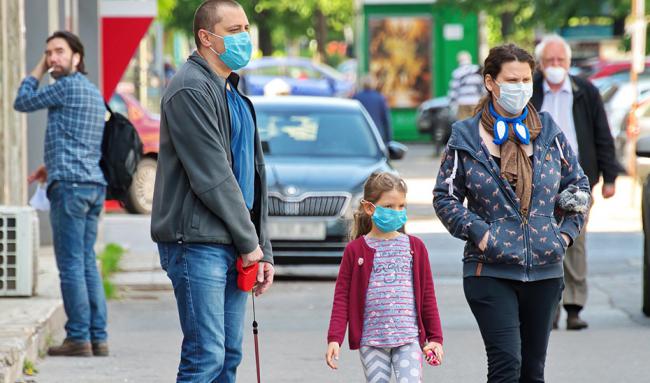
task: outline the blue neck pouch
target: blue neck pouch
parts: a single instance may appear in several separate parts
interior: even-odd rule
[[[504,117],[497,113],[494,108],[491,101],[489,104],[489,113],[496,119],[493,127],[494,137],[493,141],[496,145],[500,145],[506,142],[509,136],[509,129],[511,124],[518,139],[522,144],[527,145],[530,143],[530,133],[528,128],[524,122],[528,115],[528,106],[525,107],[521,115],[513,118]]]

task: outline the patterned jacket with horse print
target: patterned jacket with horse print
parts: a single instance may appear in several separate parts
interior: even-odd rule
[[[547,113],[539,113],[542,124],[541,132],[533,143],[533,173],[531,205],[527,216],[523,216],[520,211],[519,200],[508,181],[500,174],[500,168],[492,157],[479,135],[480,113],[472,118],[455,123],[442,162],[433,193],[433,204],[439,218],[453,236],[466,241],[464,253],[464,276],[487,276],[522,281],[533,281],[563,277],[563,258],[568,246],[560,233],[570,236],[572,242],[580,233],[586,217],[584,213],[566,212],[556,214],[556,197],[571,185],[575,185],[581,190],[590,193],[589,182],[579,164],[565,136]],[[478,244],[489,230],[488,244],[483,252],[478,248]]]

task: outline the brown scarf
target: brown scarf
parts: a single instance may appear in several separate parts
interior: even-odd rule
[[[531,161],[514,133],[514,127],[510,123],[509,136],[509,140],[502,144],[500,148],[501,166],[501,173],[511,185],[514,185],[516,194],[520,202],[520,211],[526,218],[532,195],[532,182],[533,170]],[[542,126],[539,118],[538,113],[532,104],[528,102],[528,115],[524,122],[530,133],[532,143],[539,134]],[[481,124],[486,131],[494,138],[493,126],[496,120],[489,111],[489,102],[483,106],[481,120]]]

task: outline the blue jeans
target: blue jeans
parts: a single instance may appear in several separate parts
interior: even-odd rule
[[[161,265],[173,284],[183,335],[181,358],[176,382],[209,383],[234,383],[236,379],[236,370],[242,359],[242,344],[245,309],[248,294],[237,288],[237,272],[235,267],[236,253],[232,246],[212,244],[196,244],[158,243]]]
[[[65,327],[68,339],[76,341],[105,341],[107,337],[106,327],[107,315],[106,301],[102,281],[97,268],[94,247],[96,241],[99,216],[103,208],[105,197],[105,187],[94,183],[87,183],[56,181],[48,187],[48,197],[51,203],[50,216],[56,260],[60,278],[60,283],[65,312],[68,318]]]

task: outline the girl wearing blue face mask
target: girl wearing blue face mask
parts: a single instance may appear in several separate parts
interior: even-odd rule
[[[439,365],[443,359],[442,334],[427,250],[420,239],[399,232],[407,221],[405,200],[407,188],[403,180],[391,173],[373,173],[364,185],[364,197],[355,215],[351,235],[352,240],[345,249],[336,285],[328,336],[327,365],[336,370],[339,351],[348,327],[350,350],[359,349],[362,364],[367,381],[389,383],[393,369],[398,382],[421,382],[422,360],[434,365]]]

